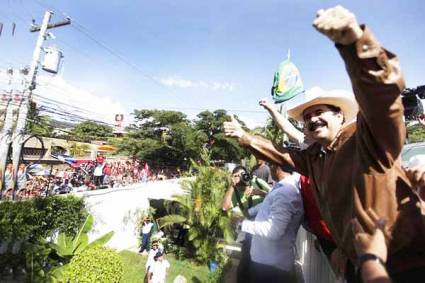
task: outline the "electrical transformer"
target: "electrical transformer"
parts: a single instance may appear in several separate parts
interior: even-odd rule
[[[52,73],[57,74],[59,70],[60,63],[63,56],[61,51],[60,51],[55,47],[49,47],[44,49],[45,53],[43,62],[42,66],[43,70]]]

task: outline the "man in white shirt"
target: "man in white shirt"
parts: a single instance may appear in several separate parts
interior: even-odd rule
[[[251,264],[250,268],[251,276],[251,282],[266,282],[270,283],[275,282],[289,282],[289,276],[294,264],[295,258],[295,254],[294,250],[297,233],[303,218],[303,204],[301,194],[299,188],[299,175],[295,173],[289,168],[282,168],[274,164],[271,167],[272,178],[277,181],[273,188],[266,196],[262,203],[248,210],[250,215],[255,216],[255,221],[245,220],[242,223],[242,231],[253,235],[250,252],[251,258]]]
[[[155,260],[154,259],[158,252],[160,252],[159,247],[158,241],[157,240],[153,240],[155,241],[152,241],[151,248],[148,254],[147,260],[145,266],[145,277],[147,282],[147,279],[152,277],[152,267],[155,262]]]
[[[142,241],[141,246],[139,252],[140,253],[144,252],[145,250],[148,251],[150,238],[152,229],[153,227],[153,223],[149,220],[151,219],[145,218],[144,221],[142,228]]]
[[[164,254],[160,252],[159,252],[154,256],[155,261],[152,266],[152,275],[149,281],[147,282],[152,283],[165,283],[166,281],[167,272],[170,267],[170,265],[168,261],[164,258]]]

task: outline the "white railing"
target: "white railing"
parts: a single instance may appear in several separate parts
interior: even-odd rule
[[[329,264],[328,260],[323,252],[318,251],[315,247],[314,242],[314,236],[301,227],[298,233],[296,244],[298,256],[298,259],[301,264],[305,283],[325,283],[338,282]]]

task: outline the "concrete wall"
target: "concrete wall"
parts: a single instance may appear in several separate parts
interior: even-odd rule
[[[143,184],[136,184],[121,188],[108,189],[75,193],[76,195],[84,197],[88,209],[93,216],[95,221],[92,233],[89,235],[92,240],[110,231],[114,231],[114,237],[109,241],[108,246],[119,250],[126,249],[133,250],[137,248],[138,238],[138,231],[136,229],[137,212],[140,210],[146,210],[149,206],[149,199],[172,199],[173,195],[181,193],[181,189],[177,180],[165,180]]]

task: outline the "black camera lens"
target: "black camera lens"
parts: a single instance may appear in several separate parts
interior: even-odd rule
[[[249,186],[251,181],[252,177],[249,173],[242,173],[240,177],[240,181],[237,185],[237,186],[242,187]]]

